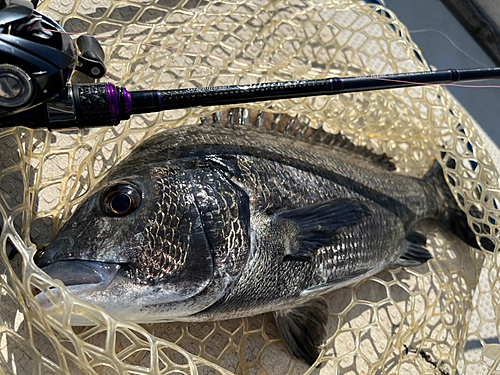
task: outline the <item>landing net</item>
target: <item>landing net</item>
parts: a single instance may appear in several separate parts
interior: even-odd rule
[[[196,324],[179,323],[138,325],[117,320],[72,296],[61,283],[50,279],[37,268],[32,260],[37,245],[45,245],[96,183],[139,142],[165,128],[195,123],[199,118],[222,108],[193,109],[138,116],[114,128],[51,132],[14,127],[0,131],[0,372],[19,374],[317,374],[417,374],[492,373],[500,362],[498,336],[500,289],[497,239],[499,226],[499,175],[472,121],[441,87],[417,87],[407,89],[258,103],[242,107],[262,109],[280,116],[297,116],[306,123],[333,132],[341,131],[356,143],[390,155],[401,173],[422,177],[436,159],[442,164],[449,184],[461,207],[468,213],[470,227],[496,246],[494,256],[471,249],[432,222],[421,225],[434,259],[419,267],[389,269],[353,286],[327,294],[330,310],[327,341],[322,349],[319,368],[311,368],[290,356],[279,336],[271,315]],[[98,35],[107,55],[108,74],[103,80],[132,89],[168,89],[302,79],[418,71],[429,69],[417,46],[412,41],[406,28],[393,14],[380,5],[351,1],[225,1],[183,0],[134,1],[46,0],[38,8],[60,22],[67,31]],[[53,294],[54,309],[50,314],[41,309],[33,297],[33,289],[48,292],[51,287],[61,291],[61,298]],[[84,316],[96,323],[94,327],[70,327],[71,314]],[[8,256],[14,248],[21,253],[10,262]],[[54,318],[62,313],[62,322]]]

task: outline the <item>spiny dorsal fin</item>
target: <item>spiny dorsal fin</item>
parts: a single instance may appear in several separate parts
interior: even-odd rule
[[[312,144],[316,144],[334,148],[339,148],[359,155],[388,170],[392,171],[396,169],[395,165],[385,153],[381,155],[375,153],[364,146],[357,146],[346,137],[340,133],[335,134],[324,131],[322,128],[316,129],[300,122],[297,117],[293,117],[287,114],[276,114],[268,112],[250,109],[238,108],[234,108],[227,110],[218,112],[200,119],[202,124],[208,123],[209,124],[218,122],[223,123],[246,125],[261,129],[267,132],[289,136]]]

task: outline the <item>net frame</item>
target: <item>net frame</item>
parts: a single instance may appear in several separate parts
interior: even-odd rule
[[[52,132],[14,127],[0,132],[0,211],[2,215],[0,242],[0,369],[7,373],[64,374],[269,373],[455,373],[487,373],[497,370],[500,359],[500,347],[485,340],[486,331],[498,330],[498,319],[484,316],[480,304],[490,302],[499,318],[498,245],[498,173],[470,118],[441,87],[419,87],[407,89],[258,103],[243,107],[264,110],[279,116],[298,116],[302,122],[331,131],[340,130],[354,142],[391,155],[399,172],[421,177],[437,158],[443,167],[448,184],[467,215],[472,229],[496,245],[493,257],[470,249],[430,221],[422,224],[421,231],[426,234],[434,259],[421,267],[390,269],[355,285],[327,294],[330,303],[329,336],[320,356],[321,368],[309,367],[289,356],[269,315],[207,323],[177,323],[139,326],[117,320],[71,295],[62,284],[47,277],[34,264],[35,245],[47,242],[101,177],[142,140],[165,128],[197,122],[199,118],[222,108],[192,109],[137,116],[115,128]],[[428,70],[428,66],[404,27],[391,12],[379,5],[350,1],[321,2],[311,1],[266,2],[216,1],[120,1],[106,2],[45,0],[39,7],[71,32],[83,32],[116,39],[103,39],[108,73],[104,80],[133,89],[167,89],[301,79],[313,79],[336,75],[365,75]],[[35,288],[50,294],[55,308],[47,314],[32,297]],[[70,314],[83,315],[97,323],[95,327],[81,329],[69,326]],[[466,344],[475,340],[481,344],[479,350],[465,351]],[[10,262],[7,255],[14,247],[21,254]],[[479,277],[487,277],[488,284],[478,284]]]

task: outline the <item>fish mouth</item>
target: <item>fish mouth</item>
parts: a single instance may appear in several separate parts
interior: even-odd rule
[[[101,289],[107,287],[113,280],[123,264],[110,263],[82,260],[67,260],[63,261],[57,261],[41,268],[41,270],[48,274],[51,278],[61,280],[70,291],[77,295],[82,292]]]

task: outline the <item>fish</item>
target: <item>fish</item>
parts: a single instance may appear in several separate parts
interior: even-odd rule
[[[326,335],[328,304],[322,295],[329,291],[350,285],[390,267],[421,265],[433,257],[426,248],[426,237],[413,228],[423,219],[434,219],[471,246],[479,247],[475,235],[468,227],[466,215],[458,206],[446,183],[438,163],[421,179],[396,173],[394,164],[385,154],[379,155],[364,147],[355,145],[340,133],[334,134],[306,125],[295,117],[238,108],[203,117],[198,124],[182,126],[160,132],[141,143],[100,181],[63,226],[38,260],[38,266],[52,278],[61,280],[76,297],[101,307],[114,317],[137,323],[220,320],[272,312],[280,335],[291,354],[310,365],[314,364]],[[35,297],[43,306],[49,302],[42,292]]]

